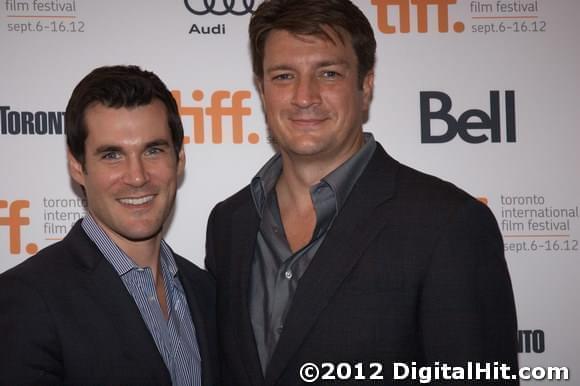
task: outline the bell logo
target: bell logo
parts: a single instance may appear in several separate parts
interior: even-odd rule
[[[223,121],[223,117],[231,117],[232,142],[235,144],[242,144],[246,138],[248,143],[253,144],[259,143],[260,136],[256,133],[250,133],[244,139],[244,132],[243,117],[251,115],[252,111],[250,107],[243,106],[243,102],[251,98],[251,93],[247,90],[240,90],[232,92],[225,90],[218,90],[212,93],[209,107],[192,107],[183,105],[181,91],[173,89],[172,93],[177,103],[180,115],[183,117],[191,117],[193,120],[193,143],[198,144],[202,144],[207,143],[205,125],[205,118],[208,117],[211,122],[211,143],[218,144],[223,143],[223,136],[224,132]],[[199,102],[204,99],[204,92],[201,90],[194,90],[191,95],[193,100]],[[189,136],[185,136],[184,143],[190,143],[191,140]],[[230,105],[225,105],[227,100]]]
[[[499,91],[490,91],[490,110],[489,114],[482,110],[476,109],[470,109],[461,114],[457,120],[449,113],[452,106],[451,98],[443,92],[432,91],[420,92],[421,136],[421,143],[443,143],[451,141],[457,135],[466,142],[473,144],[478,144],[488,141],[490,137],[485,134],[476,135],[471,133],[483,130],[489,131],[491,135],[491,142],[496,143],[502,142],[501,134],[500,97]],[[505,141],[509,143],[516,142],[515,91],[505,91]],[[435,120],[443,121],[446,127],[442,133],[434,135],[431,123]],[[441,106],[439,110],[431,111],[431,101],[438,101]]]
[[[449,5],[456,4],[457,0],[371,0],[371,3],[377,7],[377,22],[379,30],[385,34],[392,34],[397,32],[396,27],[389,24],[389,8],[398,7],[399,23],[399,33],[409,33],[411,30],[411,6],[413,5],[416,11],[417,29],[418,33],[425,33],[429,31],[428,18],[428,6],[436,6],[437,10],[436,14],[437,18],[438,32],[446,34],[449,30]],[[453,30],[458,33],[464,32],[465,27],[463,22],[455,22],[453,25]]]
[[[0,200],[0,209],[4,209],[8,208],[8,216],[4,217],[0,217],[0,226],[4,226],[8,227],[9,243],[9,249],[11,254],[21,254],[21,227],[31,224],[29,217],[25,217],[21,216],[21,210],[24,209],[29,208],[29,200],[16,200],[10,203],[5,200]],[[38,245],[31,243],[26,245],[26,252],[33,254],[38,251]]]

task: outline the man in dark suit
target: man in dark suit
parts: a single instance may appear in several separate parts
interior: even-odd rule
[[[476,374],[469,380],[469,362],[480,362],[482,384],[492,381],[494,367],[511,366],[512,375],[517,365],[516,320],[513,295],[497,223],[487,207],[451,184],[406,167],[388,156],[379,143],[362,129],[372,95],[376,44],[371,26],[361,11],[348,0],[269,0],[261,4],[252,17],[249,28],[254,72],[276,155],[262,167],[249,186],[216,206],[209,217],[206,265],[217,281],[218,325],[225,383],[233,386],[294,385],[314,381],[331,384],[413,384],[425,379],[429,370],[433,381],[449,385],[453,373],[460,384],[473,384]],[[511,378],[500,384],[518,383]]]
[[[133,66],[114,66],[95,69],[79,83],[73,92],[65,113],[68,163],[70,175],[86,194],[88,215],[73,226],[65,238],[0,276],[0,385],[215,385],[217,381],[217,346],[215,326],[215,285],[211,276],[172,251],[162,239],[163,226],[173,206],[179,179],[184,169],[183,130],[176,104],[167,88],[156,75]]]

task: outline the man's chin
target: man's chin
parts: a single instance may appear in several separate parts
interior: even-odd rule
[[[320,156],[324,154],[324,147],[319,143],[313,141],[309,142],[305,141],[301,143],[296,143],[286,149],[288,154],[292,154],[296,156],[307,157],[316,157]]]
[[[155,238],[159,236],[163,229],[161,225],[160,227],[152,228],[147,229],[147,228],[140,229],[137,227],[130,228],[130,231],[119,234],[126,239],[132,242],[141,242],[150,240]]]

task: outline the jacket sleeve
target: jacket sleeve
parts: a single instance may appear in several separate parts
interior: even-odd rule
[[[36,289],[8,272],[0,277],[0,385],[49,385],[62,383],[63,370],[58,338],[50,312],[41,295]]]
[[[510,366],[510,376],[517,374],[517,326],[514,296],[505,258],[502,237],[492,213],[486,206],[474,200],[470,200],[453,215],[443,231],[432,256],[422,289],[419,313],[423,348],[427,365],[431,365],[436,361],[454,366],[467,366],[467,361],[484,363],[489,363],[493,370],[494,362]],[[518,380],[510,379],[499,383],[503,384],[518,384]],[[496,382],[483,380],[473,384],[499,384]]]

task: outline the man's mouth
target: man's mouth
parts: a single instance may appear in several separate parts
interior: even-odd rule
[[[125,205],[128,205],[137,206],[146,204],[153,200],[154,196],[155,195],[149,195],[145,196],[136,198],[122,198],[118,199],[118,201]]]
[[[290,119],[293,124],[300,126],[308,127],[309,126],[317,126],[323,123],[323,122],[327,119],[323,117],[293,117]]]

